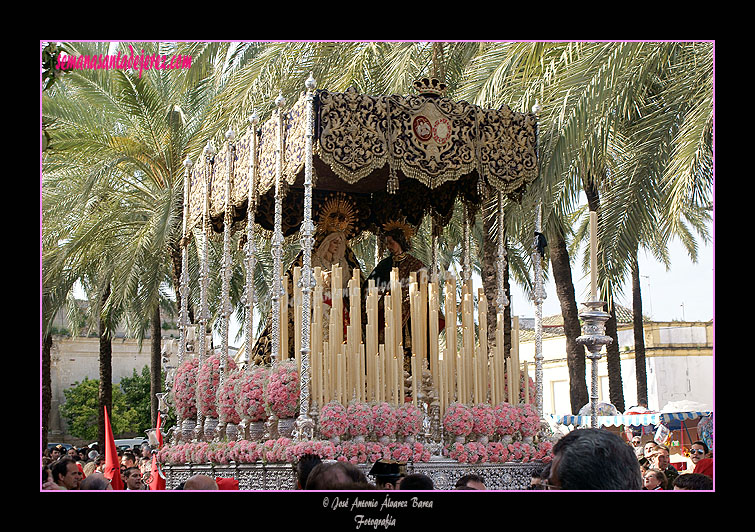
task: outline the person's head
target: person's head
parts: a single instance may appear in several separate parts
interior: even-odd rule
[[[709,457],[709,449],[707,445],[702,441],[696,441],[691,445],[690,452],[690,458],[692,462],[696,465],[701,459]]]
[[[78,451],[73,447],[71,447],[71,448],[67,450],[66,455],[76,460],[80,459],[79,458]]]
[[[80,486],[80,490],[111,490],[113,489],[109,479],[105,477],[102,473],[98,472],[94,472],[86,477],[82,482]]]
[[[94,461],[88,461],[87,463],[83,465],[83,474],[84,478],[87,478],[94,473],[95,473],[96,469],[96,465]]]
[[[77,465],[76,461],[69,457],[63,457],[54,463],[51,468],[53,479],[57,484],[69,490],[78,490],[83,476]]]
[[[655,442],[651,441],[645,444],[643,448],[644,457],[648,458],[652,455],[654,451],[658,446]]]
[[[217,482],[213,478],[206,475],[196,474],[185,481],[182,490],[195,490],[199,491],[206,490],[218,490]]]
[[[392,255],[398,255],[404,252],[411,250],[411,243],[406,233],[401,228],[394,228],[384,232],[383,236],[385,247],[390,251]]]
[[[643,484],[645,489],[649,490],[662,489],[662,490],[666,489],[667,483],[667,479],[664,473],[659,468],[649,468],[643,476]]]
[[[367,480],[364,474],[355,466],[349,462],[339,461],[334,462],[323,462],[315,466],[309,474],[305,487],[306,490],[335,490],[354,489],[355,487],[367,484]]]
[[[479,475],[473,474],[466,474],[459,478],[455,484],[455,488],[465,487],[477,490],[486,490],[486,485],[485,487],[484,480]]]
[[[322,258],[326,258],[332,261],[335,261],[344,257],[345,257],[346,247],[346,237],[344,233],[340,232],[332,232],[325,236],[319,246],[314,253]]]
[[[412,473],[402,478],[399,484],[398,490],[434,490],[434,484],[432,479],[427,475],[419,473]]]
[[[50,449],[50,457],[53,462],[58,460],[62,455],[63,451],[63,446],[62,448],[61,444]]]
[[[640,447],[641,445],[641,436],[637,435],[634,435],[630,441],[630,442],[633,447]]]
[[[698,473],[689,473],[680,475],[673,481],[673,490],[713,490],[713,480],[709,476]]]
[[[143,485],[142,478],[142,473],[139,467],[131,467],[126,469],[123,476],[125,481],[126,488],[130,490],[138,490],[142,489]]]
[[[309,454],[301,456],[297,464],[297,489],[304,489],[307,483],[307,479],[312,469],[322,462],[321,458],[316,455]]]
[[[548,486],[556,489],[575,490],[637,490],[641,488],[639,463],[632,449],[618,436],[604,429],[585,428],[587,429],[577,429],[563,436],[553,447],[553,459],[548,480]]]
[[[141,445],[141,457],[144,458],[151,458],[152,451],[150,445],[146,442]]]
[[[394,461],[384,460],[382,459],[375,462],[368,474],[375,478],[375,484],[378,489],[392,490],[397,489],[403,475],[402,473],[400,464]]]
[[[124,452],[121,458],[121,463],[122,467],[128,468],[132,467],[136,465],[136,458],[132,451],[128,451]]]
[[[651,463],[657,468],[661,470],[665,470],[670,464],[670,457],[668,448],[664,446],[658,446],[655,451],[651,459]]]

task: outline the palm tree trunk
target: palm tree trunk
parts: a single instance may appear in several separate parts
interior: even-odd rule
[[[617,324],[615,306],[611,306],[610,317],[606,323],[606,334],[615,340],[606,346],[606,355],[608,371],[609,385],[609,394],[610,402],[622,413],[626,410],[624,402],[622,377],[621,372],[620,352],[618,343]]]
[[[108,283],[100,299],[100,311],[98,332],[99,340],[99,406],[98,441],[100,445],[100,453],[104,452],[105,438],[106,429],[105,426],[104,409],[106,407],[112,420],[112,341],[110,333],[107,328],[103,316],[103,310],[110,293],[110,284]]]
[[[635,252],[635,260],[631,269],[632,283],[634,344],[635,358],[636,386],[637,386],[637,404],[647,407],[648,402],[646,362],[646,354],[644,340],[644,334],[642,310],[642,303],[640,283],[640,276],[637,255]]]
[[[156,306],[151,319],[151,341],[150,364],[150,399],[151,427],[157,427],[158,406],[158,402],[156,394],[162,392],[161,357],[161,320],[159,304]]]
[[[575,339],[581,335],[581,331],[568,253],[563,233],[558,230],[548,236],[554,281],[564,323],[564,332],[566,339],[566,352],[570,386],[570,402],[573,415],[578,413],[579,409],[590,401],[585,376],[586,372],[585,347],[577,343]]]
[[[49,415],[51,408],[51,401],[52,397],[51,386],[51,376],[50,372],[51,364],[51,360],[52,334],[47,333],[44,338],[42,348],[42,387],[41,391],[42,395],[42,450],[47,449],[47,437],[49,425]]]

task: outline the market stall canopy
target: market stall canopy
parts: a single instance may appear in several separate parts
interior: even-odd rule
[[[442,223],[450,218],[457,197],[471,205],[479,205],[485,191],[496,191],[517,199],[537,176],[536,133],[536,116],[532,113],[513,112],[506,104],[499,109],[485,109],[462,101],[456,102],[444,97],[445,86],[426,77],[414,84],[419,94],[406,96],[369,96],[351,88],[342,93],[319,90],[314,92],[314,174],[313,211],[335,191],[350,195],[358,211],[359,225],[354,233],[378,228],[388,220],[402,217],[416,226],[427,213]],[[274,197],[278,172],[277,150],[282,146],[280,166],[284,236],[296,233],[302,220],[306,132],[306,100],[304,94],[289,110],[277,115],[240,135],[232,145],[225,143],[212,158],[200,157],[191,170],[188,228],[196,227],[201,222],[205,179],[209,179],[209,214],[215,231],[222,231],[225,208],[226,177],[230,176],[230,207],[233,223],[245,221],[251,182],[256,223],[269,230],[273,229]]]
[[[634,426],[657,425],[661,423],[667,424],[679,421],[691,420],[710,415],[712,411],[679,411],[675,412],[651,412],[640,414],[605,416],[597,416],[597,426]],[[544,414],[552,419],[555,423],[564,425],[585,426],[590,426],[591,416],[558,415],[552,414]]]

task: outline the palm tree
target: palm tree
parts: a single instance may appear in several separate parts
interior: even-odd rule
[[[157,402],[154,393],[160,391],[160,305],[163,289],[173,283],[173,293],[177,293],[180,252],[177,243],[180,237],[183,182],[183,159],[199,151],[206,141],[207,115],[214,94],[210,76],[193,78],[193,86],[181,77],[186,71],[152,71],[143,76],[122,70],[107,71],[85,70],[70,73],[43,101],[43,115],[54,120],[53,134],[55,150],[48,151],[45,161],[45,187],[51,181],[49,176],[85,172],[88,177],[79,191],[78,199],[83,204],[94,199],[96,190],[113,210],[106,212],[90,212],[94,219],[77,221],[108,229],[107,238],[82,233],[80,245],[94,249],[95,240],[109,245],[112,273],[107,291],[109,308],[124,308],[127,326],[141,342],[148,329],[151,337],[152,417],[156,422]],[[181,45],[164,43],[146,43],[140,46],[147,54],[158,53],[162,55],[196,53],[212,63],[217,47]],[[107,44],[71,43],[66,45],[72,54],[91,55],[107,52]],[[204,67],[202,61],[195,61],[196,73]],[[105,374],[101,382],[111,382]]]

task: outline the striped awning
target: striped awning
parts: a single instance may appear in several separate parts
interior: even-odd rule
[[[708,416],[711,412],[707,411],[691,411],[687,412],[674,412],[670,413],[662,412],[656,412],[639,414],[608,416],[597,416],[597,422],[598,426],[634,426],[655,425],[677,421],[691,420],[696,418]],[[591,422],[590,416],[543,414],[548,416],[556,423],[565,425],[584,426],[589,426]]]

